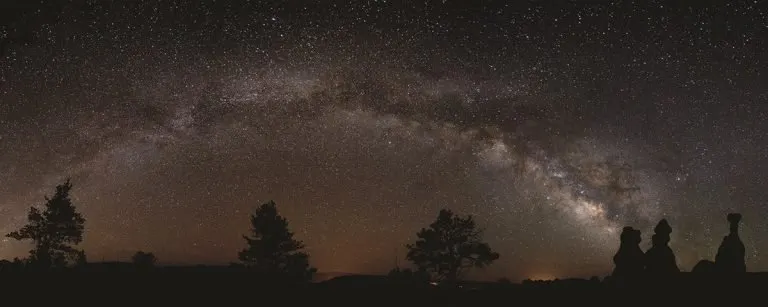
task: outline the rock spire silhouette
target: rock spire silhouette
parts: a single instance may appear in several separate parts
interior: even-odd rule
[[[726,236],[724,238],[719,248],[716,256],[715,263],[719,271],[730,273],[741,273],[746,272],[745,257],[745,247],[738,234],[739,224],[742,217],[740,213],[731,213],[727,215],[727,219],[730,224],[730,233]]]
[[[618,278],[624,279],[629,278],[636,278],[643,274],[644,268],[644,254],[638,245],[641,241],[641,232],[631,227],[628,226],[623,228],[623,230],[620,236],[621,243],[618,251],[613,258],[615,266],[612,276]]]
[[[673,251],[668,245],[672,229],[666,219],[662,219],[654,229],[655,234],[652,237],[652,247],[646,252],[645,257],[646,272],[652,275],[672,274],[680,272],[676,262],[676,258]]]

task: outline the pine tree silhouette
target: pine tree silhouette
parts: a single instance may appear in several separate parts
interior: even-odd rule
[[[415,264],[418,269],[428,272],[437,280],[449,282],[456,282],[461,276],[464,271],[470,268],[483,268],[499,258],[499,254],[492,251],[489,245],[481,241],[482,230],[478,229],[472,215],[464,218],[455,215],[449,210],[440,210],[436,221],[431,224],[429,228],[423,229],[417,233],[418,240],[413,244],[406,245],[408,250],[407,258]]]
[[[69,197],[69,193],[72,187],[69,179],[64,184],[58,185],[52,198],[46,197],[46,203],[43,211],[35,207],[31,207],[28,214],[28,223],[20,229],[5,236],[19,240],[32,240],[34,244],[34,249],[30,250],[30,257],[26,260],[32,267],[44,269],[63,267],[72,262],[83,262],[86,256],[83,252],[72,247],[82,241],[85,219],[76,210]]]
[[[309,266],[309,255],[303,251],[304,245],[301,241],[293,239],[294,235],[289,229],[287,220],[278,214],[276,205],[272,200],[257,209],[251,217],[251,236],[243,236],[247,243],[247,247],[239,253],[239,260],[248,268],[264,274],[294,281],[310,281],[316,269]]]

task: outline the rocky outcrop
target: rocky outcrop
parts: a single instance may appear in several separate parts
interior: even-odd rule
[[[718,271],[728,273],[741,273],[746,272],[745,257],[745,247],[739,236],[738,230],[741,219],[741,214],[735,213],[731,213],[727,215],[727,219],[730,224],[730,233],[726,236],[724,238],[718,250],[715,261]]]
[[[652,247],[646,252],[645,257],[646,272],[652,275],[665,275],[678,273],[679,269],[676,262],[676,258],[673,251],[668,245],[670,241],[670,236],[672,229],[666,219],[662,219],[657,225],[654,230],[655,233],[652,237]]]
[[[638,245],[641,241],[641,232],[631,227],[624,227],[620,237],[621,243],[618,251],[613,258],[615,266],[612,277],[624,279],[629,278],[636,278],[642,275],[644,271],[644,254]]]

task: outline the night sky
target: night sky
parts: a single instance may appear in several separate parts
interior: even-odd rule
[[[712,259],[728,227],[726,212],[741,212],[748,271],[768,270],[768,219],[768,55],[768,4],[758,1],[600,1],[550,2],[506,1],[252,1],[5,1],[0,6],[0,230],[3,234],[22,226],[30,205],[40,205],[67,176],[73,178],[73,199],[87,220],[83,245],[90,261],[126,260],[137,250],[152,251],[165,264],[221,264],[235,261],[248,228],[248,215],[261,203],[273,199],[311,255],[310,262],[322,272],[382,273],[405,263],[405,245],[444,208],[476,216],[490,245],[502,256],[492,267],[476,273],[475,278],[538,278],[603,275],[611,271],[621,228],[627,224],[643,231],[642,249],[648,249],[654,224],[665,217],[673,228],[671,244],[682,270],[689,271],[699,259]],[[6,239],[0,242],[0,259],[26,255],[30,245]]]

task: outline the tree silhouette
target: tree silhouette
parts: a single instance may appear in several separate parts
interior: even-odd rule
[[[46,201],[43,211],[35,207],[31,207],[28,214],[28,223],[20,229],[5,236],[19,240],[31,240],[34,244],[34,249],[30,250],[29,264],[34,267],[46,269],[56,267],[64,267],[70,262],[83,262],[85,253],[72,247],[82,241],[85,219],[76,210],[69,197],[69,193],[72,187],[69,178],[65,183],[57,186],[55,194],[52,198],[45,197]]]
[[[16,272],[21,271],[24,269],[25,263],[24,261],[18,258],[14,258],[13,261],[4,260],[0,260],[0,272]]]
[[[153,268],[157,260],[156,256],[153,253],[149,252],[137,251],[132,257],[131,259],[134,265],[140,268]]]
[[[450,210],[443,209],[439,213],[436,221],[431,224],[429,228],[424,228],[417,233],[418,240],[413,244],[406,245],[408,250],[407,259],[414,263],[420,270],[424,270],[430,273],[434,279],[441,281],[456,282],[466,270],[474,267],[481,268],[489,265],[499,257],[498,253],[493,252],[488,244],[481,241],[482,230],[478,229],[472,216],[462,217],[454,215]]]
[[[247,247],[239,253],[239,260],[248,268],[267,275],[273,275],[291,280],[302,281],[310,281],[317,269],[309,267],[309,254],[301,251],[304,247],[302,242],[293,238],[294,234],[289,230],[287,220],[278,214],[276,205],[273,201],[269,201],[258,208],[250,217],[251,225],[251,237],[243,236],[247,243]]]

